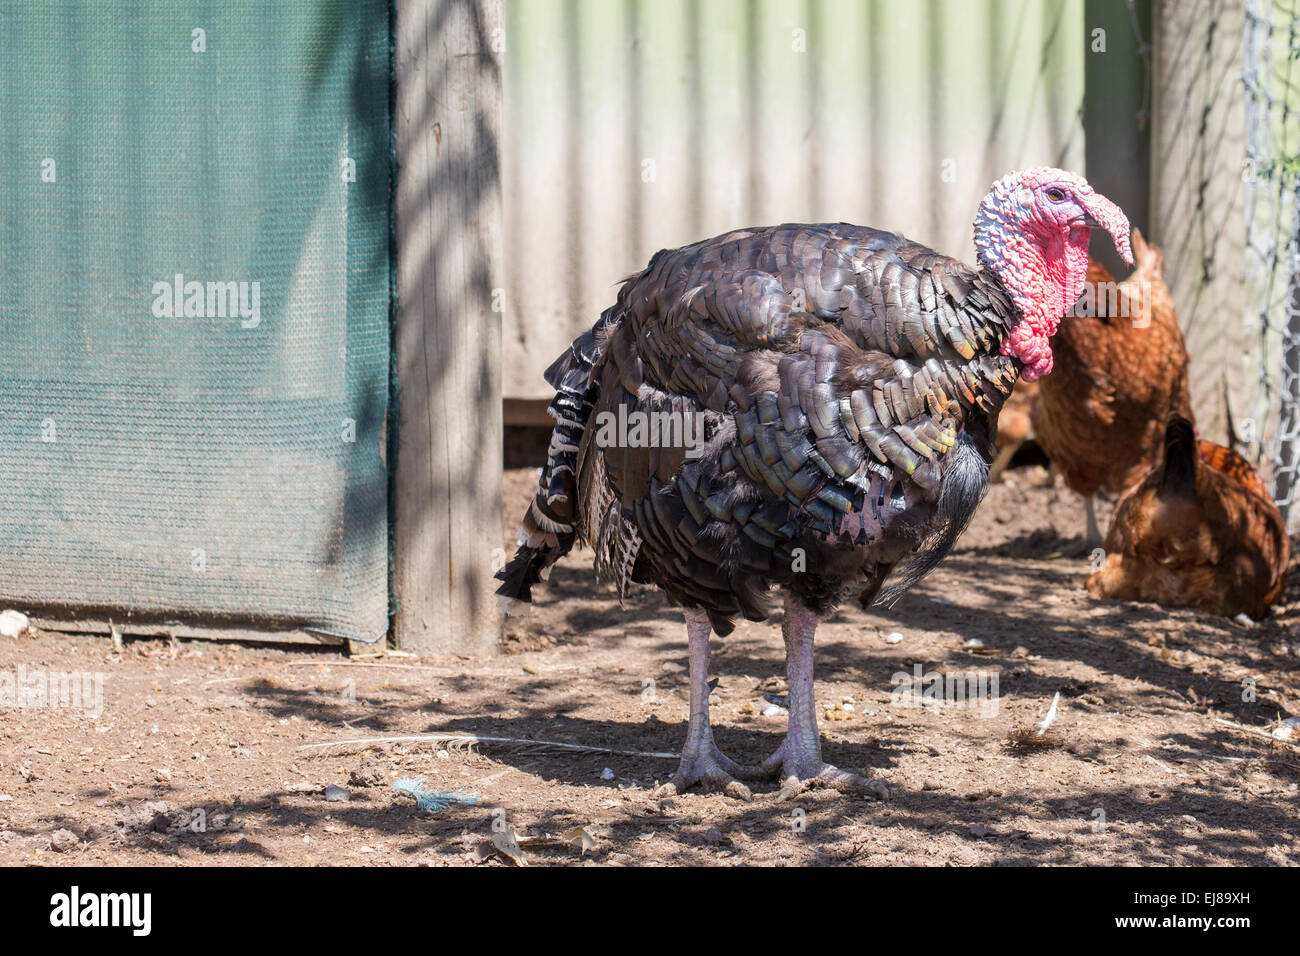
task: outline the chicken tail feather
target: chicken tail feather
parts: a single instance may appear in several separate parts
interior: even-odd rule
[[[1176,414],[1170,418],[1165,437],[1165,457],[1160,486],[1159,497],[1163,500],[1177,499],[1187,500],[1196,498],[1196,475],[1197,445],[1194,427],[1188,419]]]

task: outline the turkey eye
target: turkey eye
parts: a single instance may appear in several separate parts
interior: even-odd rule
[[[1053,202],[1062,202],[1065,198],[1065,193],[1059,188],[1052,187],[1048,189],[1046,195]]]

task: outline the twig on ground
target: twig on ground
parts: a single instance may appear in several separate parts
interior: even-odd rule
[[[451,668],[440,668],[431,666],[367,661],[339,660],[317,661],[309,660],[283,662],[281,666],[292,667],[300,666],[359,667],[399,669],[428,672],[432,672],[440,676],[460,676],[465,672],[455,670]]]
[[[1225,726],[1283,745],[1300,750],[1300,743],[1283,738],[1277,737],[1262,728],[1255,728],[1221,718],[1215,718],[1216,723]]]
[[[418,735],[363,738],[349,739],[303,745],[298,750],[310,750],[337,747],[351,747],[363,749],[368,747],[399,743],[434,743],[466,748],[493,744],[542,750],[553,749],[576,752],[659,759],[681,759],[677,753],[635,751],[553,741],[505,737],[485,736],[474,734],[427,734]]]

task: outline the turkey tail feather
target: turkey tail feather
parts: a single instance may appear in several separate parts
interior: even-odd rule
[[[577,485],[577,455],[595,399],[593,372],[602,354],[606,328],[616,320],[616,309],[609,309],[592,329],[577,339],[545,372],[545,380],[557,391],[547,411],[555,421],[546,463],[541,472],[537,492],[525,513],[518,534],[519,547],[511,561],[494,576],[503,582],[496,592],[502,611],[508,615],[520,613],[532,601],[531,587],[549,576],[550,568],[572,549],[576,536],[578,490]]]

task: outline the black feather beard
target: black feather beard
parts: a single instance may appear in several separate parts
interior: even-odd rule
[[[898,578],[880,594],[875,603],[890,608],[901,596],[934,568],[949,552],[969,523],[987,490],[989,470],[992,459],[991,439],[987,419],[973,418],[959,435],[944,473],[933,527],[913,556],[900,570]]]

